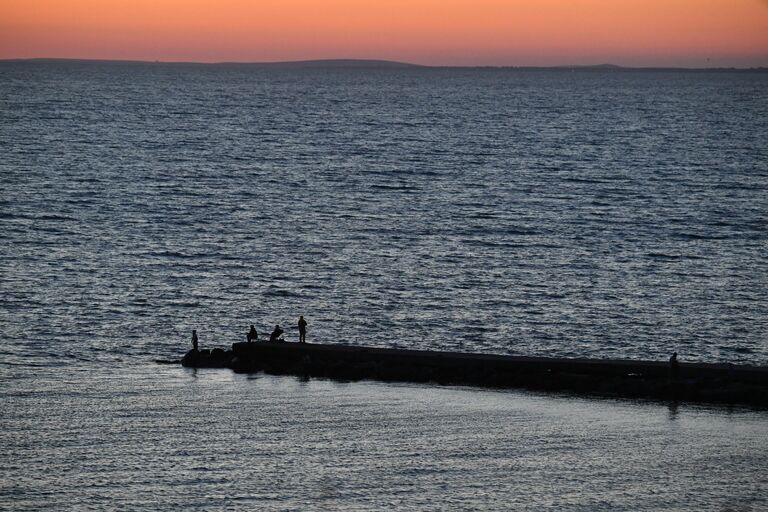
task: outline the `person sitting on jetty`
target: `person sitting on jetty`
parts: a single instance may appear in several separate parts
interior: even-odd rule
[[[307,323],[303,316],[303,315],[299,318],[298,322],[299,334],[299,343],[306,343],[306,331]]]
[[[194,351],[198,351],[198,337],[195,329],[192,332],[192,343],[193,349]]]
[[[257,331],[254,326],[255,325],[251,324],[250,329],[246,336],[247,336],[247,342],[257,341],[258,340],[258,336]]]
[[[271,333],[269,341],[272,342],[284,341],[285,340],[279,338],[283,333],[284,332],[280,327],[279,325],[276,325],[274,331]]]

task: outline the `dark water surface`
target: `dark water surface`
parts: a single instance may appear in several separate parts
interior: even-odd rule
[[[0,508],[101,508],[107,502],[134,508],[238,506],[298,510],[313,502],[329,509],[505,509],[515,504],[533,509],[676,509],[765,505],[766,415],[685,408],[680,422],[659,405],[558,400],[522,394],[365,384],[360,387],[182,370],[154,365],[154,359],[180,358],[195,327],[205,348],[241,341],[252,322],[262,334],[280,322],[294,341],[299,313],[309,320],[309,341],[531,355],[666,359],[674,349],[684,361],[768,363],[768,73],[415,69],[287,69],[196,65],[0,62],[0,335],[1,422],[11,448],[0,456]],[[474,401],[494,405],[477,412]]]
[[[43,339],[74,355],[98,359],[143,352],[174,354],[196,326],[204,343],[229,344],[254,323],[261,332],[278,323],[293,326],[300,312],[309,318],[311,340],[537,355],[660,358],[677,349],[688,360],[768,363],[768,74],[725,73],[408,70],[264,70],[240,67],[4,64],[0,67],[2,122],[3,327],[9,358],[26,360]]]

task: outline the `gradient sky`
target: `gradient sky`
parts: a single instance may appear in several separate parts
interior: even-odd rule
[[[387,59],[434,65],[545,65],[611,63],[630,66],[737,66],[768,66],[768,0],[0,0],[0,59],[40,57],[214,62],[229,61],[245,62],[337,58]]]

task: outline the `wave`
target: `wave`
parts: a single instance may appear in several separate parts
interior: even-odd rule
[[[191,254],[184,253],[176,251],[172,251],[159,251],[143,253],[141,255],[156,257],[168,258],[185,259],[193,259],[206,257],[213,256],[213,255],[205,253]]]
[[[420,188],[412,185],[402,184],[395,185],[383,184],[372,184],[371,188],[379,190],[388,190],[408,192],[412,192],[419,191]]]
[[[673,233],[673,236],[678,239],[685,240],[721,240],[728,239],[728,236],[712,234],[689,233],[683,232],[679,232],[677,233]]]
[[[261,293],[265,296],[278,297],[283,297],[281,298],[290,297],[302,297],[302,294],[287,290],[269,287]]]
[[[0,212],[0,219],[20,219],[38,221],[60,221],[64,222],[77,221],[77,218],[70,216],[58,214],[30,214],[20,213]]]
[[[718,348],[723,351],[727,351],[736,353],[741,354],[751,354],[754,352],[753,349],[746,347],[741,347],[719,346]]]

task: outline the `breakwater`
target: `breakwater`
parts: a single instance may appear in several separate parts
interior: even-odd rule
[[[234,343],[231,350],[218,349],[188,352],[181,361],[186,367],[230,368],[237,372],[262,372],[351,381],[366,379],[401,382],[433,382],[446,385],[466,385],[496,388],[516,388],[622,397],[768,406],[768,367],[724,364],[682,363],[674,373],[667,362],[624,360],[607,360],[525,357],[454,352],[441,352],[361,347],[335,344],[257,343]]]

